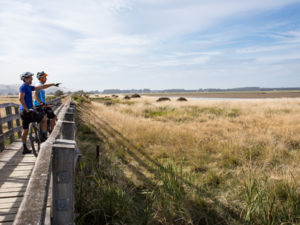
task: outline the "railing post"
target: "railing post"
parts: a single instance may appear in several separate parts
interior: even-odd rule
[[[2,123],[0,120],[0,152],[1,152],[5,149],[4,140],[3,135],[2,137],[3,133]],[[1,114],[0,117],[1,119]]]
[[[52,168],[53,182],[52,205],[52,216],[53,216],[51,224],[56,225],[74,225],[74,169],[75,146],[75,141],[61,140],[57,140],[53,147],[53,161]]]
[[[19,110],[19,108],[15,106],[14,109],[15,107],[15,113],[16,115],[20,115]],[[17,127],[21,126],[20,119],[17,119],[16,122]],[[18,138],[21,138],[21,131],[19,131],[18,134]]]
[[[11,116],[12,114],[11,106],[5,108],[6,112],[7,117],[8,116]],[[7,122],[8,128],[8,130],[12,130],[13,128],[13,121],[11,120]],[[10,143],[14,142],[15,138],[14,139],[14,134],[13,132],[10,136]]]
[[[72,140],[76,139],[75,138],[75,131],[76,129],[75,122],[71,121],[63,121],[62,124],[61,139]]]

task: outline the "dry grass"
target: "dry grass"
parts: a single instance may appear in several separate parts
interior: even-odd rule
[[[124,104],[123,100],[114,102],[108,106],[100,102],[95,101],[80,107],[81,119],[93,129],[103,141],[103,148],[109,151],[115,151],[125,177],[137,186],[145,186],[145,180],[161,183],[163,179],[161,173],[171,165],[171,172],[184,181],[182,185],[184,190],[188,192],[188,199],[198,202],[201,194],[201,201],[211,205],[222,218],[230,211],[239,215],[239,219],[218,220],[221,224],[240,223],[248,223],[277,224],[281,222],[294,222],[300,218],[294,215],[300,212],[299,190],[300,184],[300,99],[279,99],[220,101],[210,101],[191,100],[187,102],[177,102],[173,100],[169,102],[157,103],[153,97],[144,97],[140,99],[131,100],[130,104]],[[195,224],[197,220],[186,214],[181,216],[188,219],[183,224],[190,223]],[[168,224],[171,220],[163,213],[158,216],[166,220],[161,224]],[[282,207],[289,208],[284,214]],[[156,206],[158,211],[162,210],[161,206]]]
[[[18,104],[19,103],[18,96],[0,96],[0,104],[5,103],[10,103],[10,102]]]

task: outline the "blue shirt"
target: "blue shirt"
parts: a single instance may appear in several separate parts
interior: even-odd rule
[[[24,84],[20,87],[19,92],[21,93],[25,93],[24,99],[25,101],[25,103],[28,109],[33,109],[32,90],[33,92],[35,88],[34,86],[31,86],[25,83],[22,83]],[[20,106],[20,111],[24,111],[25,110],[23,106],[22,105],[21,103]]]
[[[39,99],[40,100],[44,103],[46,102],[45,99],[46,101],[45,90],[38,90],[38,94],[37,95]],[[39,106],[40,104],[35,98],[34,102],[34,106]],[[41,82],[36,86],[41,86],[44,84]]]

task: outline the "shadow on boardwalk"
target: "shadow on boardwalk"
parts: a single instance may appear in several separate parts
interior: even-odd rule
[[[29,177],[32,169],[35,163],[31,160],[32,156],[24,155],[21,152],[21,148],[22,144],[21,141],[16,141],[8,146],[4,151],[0,153],[0,223],[8,223],[13,222],[18,209],[29,181]]]

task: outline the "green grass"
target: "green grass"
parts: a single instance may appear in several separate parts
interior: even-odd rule
[[[132,105],[136,103],[135,102],[130,100],[126,100],[117,98],[103,97],[99,97],[97,98],[92,98],[92,101],[99,102],[108,106],[118,104]]]
[[[245,200],[246,205],[242,215],[244,220],[246,224],[266,224],[270,225],[277,224],[299,224],[300,220],[300,196],[295,183],[293,179],[290,181],[270,181],[269,177],[258,178],[252,174],[245,180],[244,184],[244,188],[241,193]]]
[[[77,103],[81,103],[79,104],[84,103],[89,103],[90,101],[91,100],[83,95],[73,94],[72,96],[72,100]]]
[[[210,115],[216,117],[228,117],[235,118],[241,115],[241,111],[238,109],[228,109],[217,107],[206,107],[192,106],[188,106],[182,107],[182,110],[178,110],[177,108],[168,106],[162,106],[158,107],[149,107],[143,110],[142,114],[144,118],[165,119],[181,122],[183,122],[188,120],[192,120],[203,115]],[[131,113],[130,109],[127,109],[126,113],[130,114]]]

